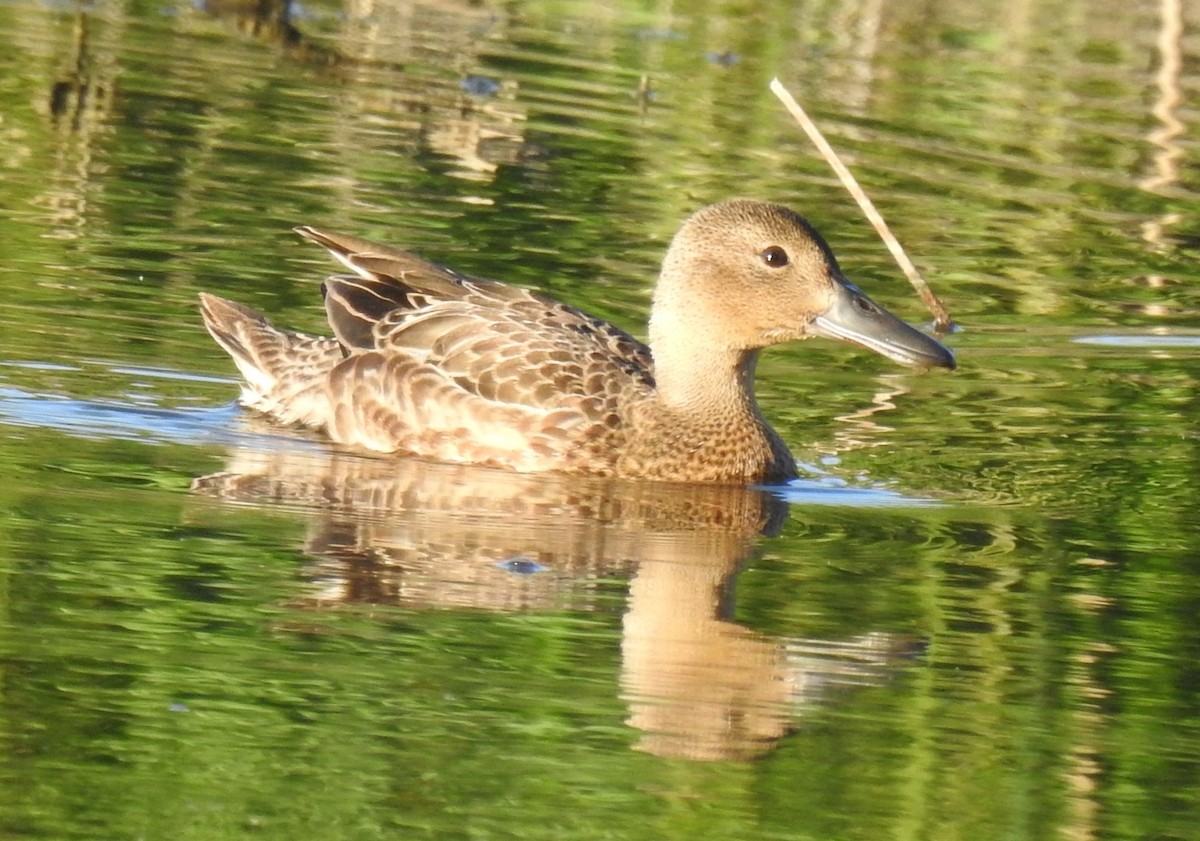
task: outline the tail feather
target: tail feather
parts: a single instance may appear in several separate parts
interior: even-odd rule
[[[201,310],[206,328],[219,345],[229,353],[245,380],[242,396],[244,404],[269,413],[286,422],[310,422],[320,411],[313,401],[322,399],[323,384],[329,372],[345,355],[336,339],[312,337],[275,328],[262,314],[246,306],[206,293],[201,293]]]

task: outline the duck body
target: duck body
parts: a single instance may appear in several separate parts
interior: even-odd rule
[[[315,337],[279,329],[254,310],[209,294],[200,296],[205,326],[243,373],[242,403],[287,424],[302,424],[350,448],[504,467],[524,472],[552,471],[680,482],[752,483],[784,481],[797,475],[791,452],[759,412],[752,388],[758,350],[783,341],[821,334],[858,342],[908,364],[953,367],[953,357],[940,344],[878,308],[843,278],[828,247],[806,221],[782,206],[739,200],[704,208],[688,220],[672,242],[655,293],[648,346],[608,323],[533,291],[472,277],[373,242],[302,227],[297,232],[328,249],[352,273],[330,276],[321,289],[333,337]],[[877,324],[856,323],[872,315]]]

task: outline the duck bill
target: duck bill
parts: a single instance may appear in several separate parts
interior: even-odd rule
[[[810,331],[817,335],[854,343],[874,351],[901,364],[921,369],[935,367],[953,369],[957,366],[953,353],[941,343],[906,323],[872,301],[859,289],[848,281],[840,280],[835,283],[835,298],[831,306],[811,322]]]

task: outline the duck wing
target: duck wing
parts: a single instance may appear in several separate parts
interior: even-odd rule
[[[524,455],[543,449],[547,461],[570,459],[573,448],[591,462],[601,461],[623,429],[623,407],[653,391],[653,362],[648,347],[612,325],[536,292],[462,274],[403,252],[364,240],[300,228],[300,234],[322,245],[355,274],[330,276],[323,288],[327,316],[348,358],[330,374],[331,403],[340,408],[340,426],[329,425],[334,437],[378,449],[403,449],[448,460],[487,461],[522,467],[501,450]]]
[[[304,236],[324,246],[356,274],[330,276],[322,287],[329,324],[347,352],[374,350],[414,357],[442,368],[463,387],[491,400],[528,405],[551,405],[565,395],[597,395],[631,380],[653,388],[652,357],[646,345],[609,323],[538,293],[495,281],[470,277],[404,252],[354,237],[329,234],[306,227],[296,229]]]

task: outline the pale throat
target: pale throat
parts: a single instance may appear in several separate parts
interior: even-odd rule
[[[656,313],[650,324],[650,346],[654,360],[656,388],[659,400],[668,408],[679,410],[759,415],[754,395],[755,368],[759,351],[723,346],[719,341],[719,334],[707,333],[696,326],[684,333],[669,317]]]

